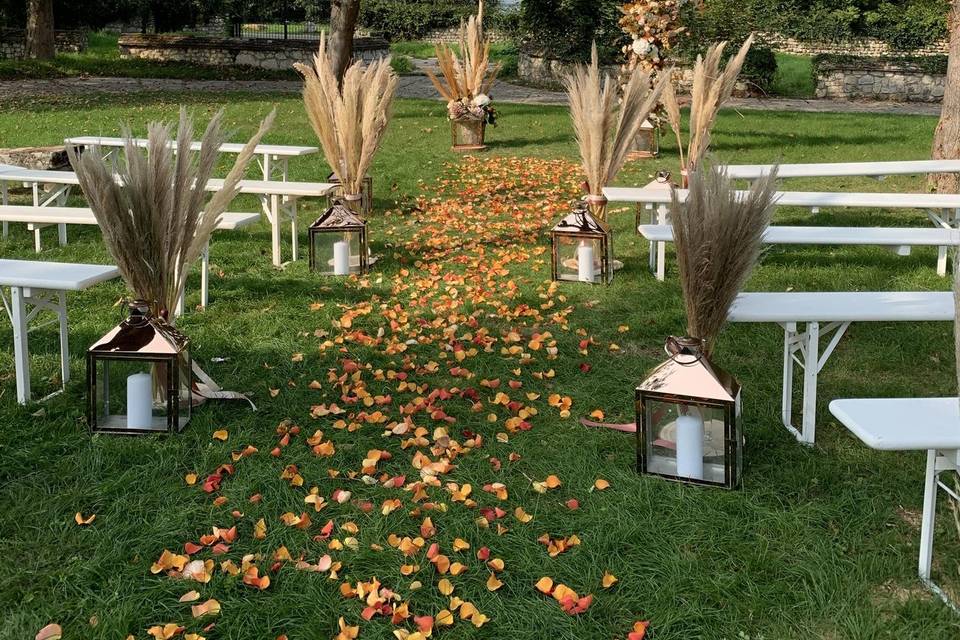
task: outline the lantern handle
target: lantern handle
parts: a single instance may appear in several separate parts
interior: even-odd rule
[[[688,366],[699,363],[703,359],[704,355],[705,340],[700,338],[668,336],[665,342],[665,351],[672,361],[682,366]],[[693,361],[682,361],[677,358],[681,355],[694,356]]]

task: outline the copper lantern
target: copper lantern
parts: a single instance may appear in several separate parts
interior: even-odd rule
[[[552,228],[551,232],[552,252],[552,279],[556,281],[574,281],[609,284],[613,277],[612,230],[605,222],[594,217],[586,204],[581,202],[577,204],[573,211]]]
[[[311,224],[308,231],[309,241],[309,265],[311,270],[326,275],[343,276],[366,273],[370,263],[366,220],[337,199],[318,219]]]
[[[645,119],[641,125],[640,129],[635,139],[630,154],[631,159],[653,158],[659,155],[659,128]]]
[[[670,358],[655,369],[636,389],[638,471],[677,481],[730,488],[738,486],[742,467],[742,449],[740,385],[732,376],[712,363],[704,353],[702,341],[689,338],[669,338],[666,348]]]
[[[149,304],[140,299],[130,304],[128,317],[94,344],[87,352],[88,422],[91,431],[121,434],[171,433],[182,431],[190,420],[192,405],[190,344],[188,338],[163,319],[153,315]]]
[[[368,216],[372,214],[373,208],[373,198],[372,177],[368,175],[364,177],[361,186],[361,191],[360,208],[359,213],[364,216]],[[327,197],[327,203],[328,207],[333,205],[335,200],[341,199],[346,195],[340,181],[335,172],[331,172],[327,178],[327,181],[335,185]]]

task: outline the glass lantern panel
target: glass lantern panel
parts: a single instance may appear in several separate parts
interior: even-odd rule
[[[720,484],[726,483],[724,411],[722,407],[648,400],[645,407],[645,426],[647,472],[655,474]]]
[[[657,155],[658,151],[657,146],[656,131],[653,129],[641,129],[635,139],[633,151],[643,155],[652,156]]]
[[[97,429],[121,432],[128,430],[132,432],[151,431],[164,432],[169,429],[168,417],[175,403],[179,402],[178,423],[175,428],[180,429],[190,420],[191,392],[187,384],[182,384],[179,393],[167,394],[167,384],[169,363],[152,361],[125,359],[115,360],[98,358],[94,360],[96,369],[96,388],[94,392]],[[181,372],[180,381],[190,380]]]
[[[343,276],[361,272],[360,263],[360,232],[332,231],[331,232],[313,233],[312,238],[316,272],[326,275],[334,275]]]
[[[555,240],[557,244],[557,280],[576,281],[597,283],[602,282],[602,261],[608,258],[602,254],[603,244],[601,238],[588,238],[557,235]]]

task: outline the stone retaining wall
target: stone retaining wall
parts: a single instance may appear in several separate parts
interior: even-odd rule
[[[915,65],[889,63],[881,61],[876,61],[868,65],[822,64],[818,70],[816,92],[816,98],[887,100],[902,102],[929,102],[934,103],[942,101],[945,83],[945,75],[930,73]]]
[[[24,59],[26,50],[25,31],[19,30],[0,30],[0,59]],[[78,53],[87,49],[87,37],[86,32],[79,30],[61,30],[55,32],[55,46],[58,53]]]
[[[879,39],[871,38],[832,42],[827,41],[817,42],[810,42],[802,41],[776,33],[763,33],[758,35],[758,41],[762,42],[775,51],[792,54],[811,56],[821,54],[851,55],[855,56],[868,57],[901,56],[907,53],[912,56],[927,56],[944,55],[948,53],[948,41],[945,40],[905,52],[891,48],[888,44]]]
[[[433,43],[438,42],[449,44],[455,44],[459,42],[459,26],[450,26],[452,27],[435,29],[425,34],[422,38],[424,41]],[[510,37],[506,33],[494,28],[488,28],[484,30],[485,36],[495,43],[506,42],[510,41]]]
[[[291,69],[294,62],[309,63],[316,51],[317,43],[312,41],[222,38],[176,35],[124,34],[118,40],[121,56],[162,61],[179,61],[211,66],[225,66],[242,65],[274,70]],[[368,62],[389,55],[389,44],[380,38],[359,38],[354,40],[354,57]]]
[[[572,70],[574,63],[543,57],[521,52],[518,58],[518,77],[534,85],[552,89],[563,89],[562,76]],[[689,93],[692,87],[693,77],[692,67],[678,66],[674,68],[673,82],[677,92],[683,94]],[[738,80],[734,90],[734,95],[740,97],[753,95],[750,84]],[[601,67],[601,73],[608,73],[615,78],[619,72],[619,67],[612,65]]]

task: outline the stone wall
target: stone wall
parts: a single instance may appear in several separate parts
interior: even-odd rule
[[[139,58],[160,61],[178,61],[211,66],[225,66],[242,65],[274,70],[290,70],[294,62],[309,62],[316,51],[317,43],[313,41],[223,38],[177,35],[124,34],[118,41],[121,57]],[[354,57],[368,61],[389,55],[389,44],[380,38],[359,38],[354,40]]]
[[[867,63],[861,62],[853,65],[835,64],[820,64],[817,73],[816,98],[886,100],[902,102],[941,102],[944,94],[945,76],[941,74],[934,74],[914,65],[874,60]]]
[[[446,28],[441,28],[435,29],[425,34],[421,39],[424,41],[433,43],[438,42],[449,44],[454,44],[459,42],[459,26],[453,26]],[[484,35],[493,42],[498,43],[511,41],[509,37],[506,33],[494,28],[488,28],[484,30]]]
[[[528,53],[520,52],[518,59],[518,77],[534,85],[557,90],[563,90],[561,78],[572,70],[574,64],[568,62],[537,56]],[[675,66],[672,80],[678,93],[685,94],[691,91],[693,79],[693,71],[691,67]],[[743,96],[752,95],[751,86],[747,82],[738,81],[734,90],[734,96]],[[612,65],[601,67],[601,73],[606,73],[616,77],[619,72],[619,67]]]
[[[867,57],[901,56],[907,53],[912,56],[925,56],[944,55],[948,53],[948,41],[945,40],[905,52],[891,48],[886,42],[873,38],[864,38],[855,40],[839,41],[806,42],[776,33],[764,33],[758,35],[758,40],[775,51],[792,54],[811,56],[821,54],[849,55]]]
[[[24,59],[26,50],[25,32],[21,30],[0,30],[0,59]],[[55,45],[58,53],[78,53],[87,49],[87,37],[86,32],[79,30],[63,30],[55,32]]]

